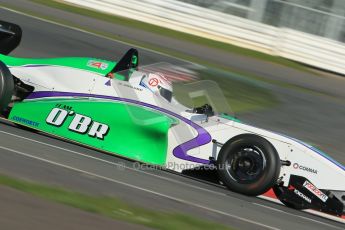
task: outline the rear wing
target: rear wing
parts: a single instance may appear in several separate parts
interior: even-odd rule
[[[6,55],[13,51],[20,43],[22,35],[22,29],[18,25],[0,20],[0,54],[2,54]]]

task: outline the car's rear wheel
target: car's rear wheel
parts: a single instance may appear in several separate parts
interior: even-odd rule
[[[280,160],[276,150],[272,144],[264,138],[253,134],[243,134],[233,138],[223,145],[217,159],[217,168],[220,179],[230,190],[247,195],[256,196],[264,193],[271,188],[277,182],[280,171]]]
[[[0,113],[2,114],[3,112],[8,106],[11,101],[12,96],[14,91],[14,81],[11,73],[7,66],[2,62],[0,60]]]

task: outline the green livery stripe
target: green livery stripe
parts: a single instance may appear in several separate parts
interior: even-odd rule
[[[221,117],[228,120],[234,121],[240,123],[242,123],[242,121],[235,117],[224,113],[223,113],[219,115]]]
[[[41,100],[16,103],[10,113],[9,120],[55,135],[65,138],[102,150],[139,161],[157,165],[163,165],[166,163],[168,140],[168,129],[178,121],[156,111],[136,106],[123,103],[98,100],[78,99],[54,99],[52,100]],[[92,133],[95,131],[104,131],[107,126],[107,132],[102,132],[103,140]],[[50,123],[58,124],[60,120],[59,116],[65,113],[67,114],[61,125],[55,125]],[[82,130],[82,125],[72,126],[80,123],[88,123],[88,129]],[[56,116],[53,116],[55,111],[59,111]],[[81,116],[86,116],[81,119],[76,119]],[[89,118],[93,122],[88,122]]]
[[[1,55],[0,53],[0,60],[8,66],[24,66],[41,65],[45,65],[60,66],[67,67],[76,68],[93,72],[104,75],[108,73],[113,69],[117,62],[112,62],[100,59],[94,58],[73,57],[57,58],[34,59],[26,58],[18,58],[9,56]]]

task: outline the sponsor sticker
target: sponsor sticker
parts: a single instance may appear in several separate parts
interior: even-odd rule
[[[153,87],[157,86],[159,82],[160,81],[156,78],[151,78],[149,81],[149,85]]]
[[[306,166],[300,165],[298,163],[294,163],[293,166],[294,169],[299,170],[305,171],[308,172],[315,174],[318,174],[318,171],[317,170]]]
[[[23,124],[32,126],[37,127],[39,126],[39,123],[34,121],[29,120],[21,117],[15,116],[13,116],[12,119],[13,120],[20,123],[24,123]]]
[[[311,203],[311,199],[299,191],[300,190],[295,189],[294,192],[294,193],[300,197],[304,200],[308,202],[309,203]]]
[[[104,70],[108,68],[108,64],[106,63],[94,60],[89,60],[87,64],[88,67],[90,67],[98,69]]]
[[[326,195],[321,191],[317,188],[311,183],[309,181],[305,181],[303,185],[304,187],[316,196],[321,200],[324,202],[326,202],[328,198],[328,196]]]
[[[311,199],[297,189],[292,185],[289,185],[288,189],[291,191],[293,191],[296,195],[300,197],[309,203],[311,203]]]
[[[138,87],[136,87],[132,85],[123,83],[124,82],[120,82],[116,84],[118,84],[118,85],[129,88],[139,91],[143,91],[144,90]]]
[[[72,117],[72,120],[68,126],[68,130],[81,134],[88,134],[88,136],[96,138],[103,140],[106,135],[107,135],[109,130],[109,126],[105,124],[100,123],[87,116],[80,114],[76,113],[72,110],[70,110],[59,108],[53,108],[46,119],[47,124],[52,125],[58,127],[62,126],[66,120],[68,116]]]

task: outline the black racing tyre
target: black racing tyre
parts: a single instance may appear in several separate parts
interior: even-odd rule
[[[281,166],[279,156],[276,150],[272,144],[264,138],[260,136],[251,134],[242,134],[231,139],[222,146],[217,159],[217,170],[221,181],[231,190],[243,194],[251,196],[256,196],[264,193],[275,185],[278,179]]]
[[[2,62],[0,60],[0,112],[1,114],[3,110],[7,108],[8,104],[12,101],[11,100],[14,90],[14,81],[11,73],[7,66]]]

